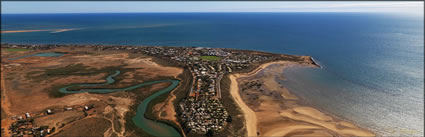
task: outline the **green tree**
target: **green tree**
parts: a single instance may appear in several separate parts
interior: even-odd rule
[[[226,120],[229,124],[230,123],[232,122],[232,117],[230,116],[228,116]]]
[[[208,130],[206,134],[207,137],[213,137],[214,135],[214,131],[212,130]]]

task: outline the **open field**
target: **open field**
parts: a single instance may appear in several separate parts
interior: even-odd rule
[[[79,121],[76,122],[71,125],[65,130],[62,131],[55,135],[54,134],[55,137],[72,136],[87,136],[85,137],[103,136],[106,131],[109,130],[110,130],[111,124],[108,120],[101,118],[87,118],[87,119]]]
[[[84,118],[84,113],[80,111],[63,111],[65,112],[60,112],[56,113],[53,115],[48,115],[43,117],[35,118],[34,121],[35,125],[41,125],[39,126],[47,125],[51,125],[55,127],[58,127],[62,125],[63,124],[71,123],[71,122]]]
[[[200,56],[201,59],[209,61],[217,61],[221,59],[221,57],[215,56]]]

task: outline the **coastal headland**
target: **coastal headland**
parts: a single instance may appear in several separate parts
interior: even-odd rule
[[[273,79],[284,77],[279,73],[286,67],[300,65],[314,67],[319,67],[310,56],[285,55],[255,51],[219,48],[185,47],[120,46],[86,45],[34,45],[2,44],[1,62],[2,136],[21,135],[65,136],[71,135],[110,136],[188,136],[275,136],[306,135],[374,136],[374,134],[352,124],[326,114],[312,107],[300,105],[298,98]]]

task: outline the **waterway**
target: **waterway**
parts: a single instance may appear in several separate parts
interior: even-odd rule
[[[139,84],[123,88],[103,89],[83,89],[72,91],[74,90],[68,90],[68,88],[75,87],[86,87],[103,86],[111,84],[115,82],[114,77],[120,74],[120,70],[116,70],[114,74],[108,76],[105,83],[85,84],[77,84],[64,87],[58,90],[63,93],[80,93],[84,92],[103,93],[108,93],[120,91],[130,90],[154,84],[165,82],[171,82],[171,85],[161,90],[156,92],[150,96],[145,99],[138,105],[136,115],[132,119],[133,123],[138,127],[142,129],[149,134],[155,136],[173,136],[180,137],[180,133],[176,129],[169,125],[148,119],[144,117],[147,107],[150,101],[161,95],[169,92],[178,86],[180,80],[162,80],[146,82]]]

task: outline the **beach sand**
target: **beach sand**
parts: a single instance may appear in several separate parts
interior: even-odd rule
[[[248,136],[332,136],[375,136],[375,134],[367,130],[358,127],[350,123],[324,113],[312,107],[300,105],[299,100],[296,96],[292,94],[284,87],[275,81],[275,77],[281,77],[283,69],[292,66],[301,65],[313,67],[317,67],[317,65],[303,63],[303,64],[285,61],[277,61],[263,64],[253,71],[247,73],[230,75],[231,83],[231,87],[230,91],[232,96],[243,111],[245,117]],[[249,87],[254,87],[243,85],[250,82],[256,82],[261,85],[254,89],[246,88]]]
[[[238,92],[239,90],[238,85],[236,80],[237,76],[231,75],[230,74],[231,83],[230,92],[235,101],[242,110],[242,111],[244,114],[246,127],[247,129],[247,135],[250,136],[256,136],[257,134],[257,120],[255,112],[246,105],[243,101]]]

